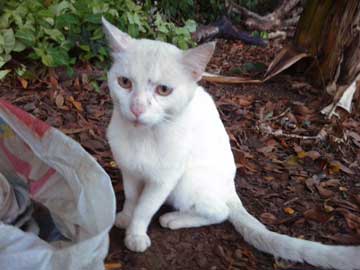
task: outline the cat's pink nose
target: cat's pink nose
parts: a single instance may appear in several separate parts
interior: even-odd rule
[[[143,106],[135,105],[131,105],[130,109],[131,111],[135,116],[137,118],[142,114],[145,112],[145,107]]]

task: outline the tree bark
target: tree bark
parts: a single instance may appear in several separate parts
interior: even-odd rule
[[[308,73],[315,84],[324,84],[330,94],[334,94],[341,88],[346,88],[356,79],[360,72],[360,1],[356,0],[339,1],[327,0],[312,0],[307,2],[303,13],[297,26],[294,42],[295,47],[308,53],[316,59],[316,63],[312,65],[311,72]]]

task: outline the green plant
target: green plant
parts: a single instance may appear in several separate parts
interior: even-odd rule
[[[65,66],[70,70],[78,60],[85,61],[102,62],[108,58],[106,43],[101,25],[101,16],[104,16],[135,38],[140,37],[158,38],[175,44],[182,48],[186,48],[193,45],[191,38],[191,32],[196,30],[196,23],[190,20],[186,21],[182,27],[178,27],[173,23],[165,21],[159,13],[154,13],[150,0],[137,5],[133,0],[19,0],[10,0],[4,4],[0,16],[0,68],[12,59],[20,54],[22,61],[25,54],[30,60],[40,60],[43,65],[49,67]],[[10,72],[9,68],[0,71],[0,79]]]

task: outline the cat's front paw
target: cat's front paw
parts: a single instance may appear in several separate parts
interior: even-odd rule
[[[147,234],[142,235],[134,234],[130,234],[125,237],[125,246],[132,251],[137,252],[143,252],[151,245],[151,241]]]
[[[130,223],[131,219],[131,217],[123,212],[119,212],[116,217],[115,224],[115,226],[122,229],[126,229]]]

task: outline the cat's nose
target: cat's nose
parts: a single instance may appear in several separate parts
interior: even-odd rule
[[[144,106],[136,105],[131,105],[130,109],[131,111],[135,116],[137,118],[142,114],[145,112],[145,108]]]

